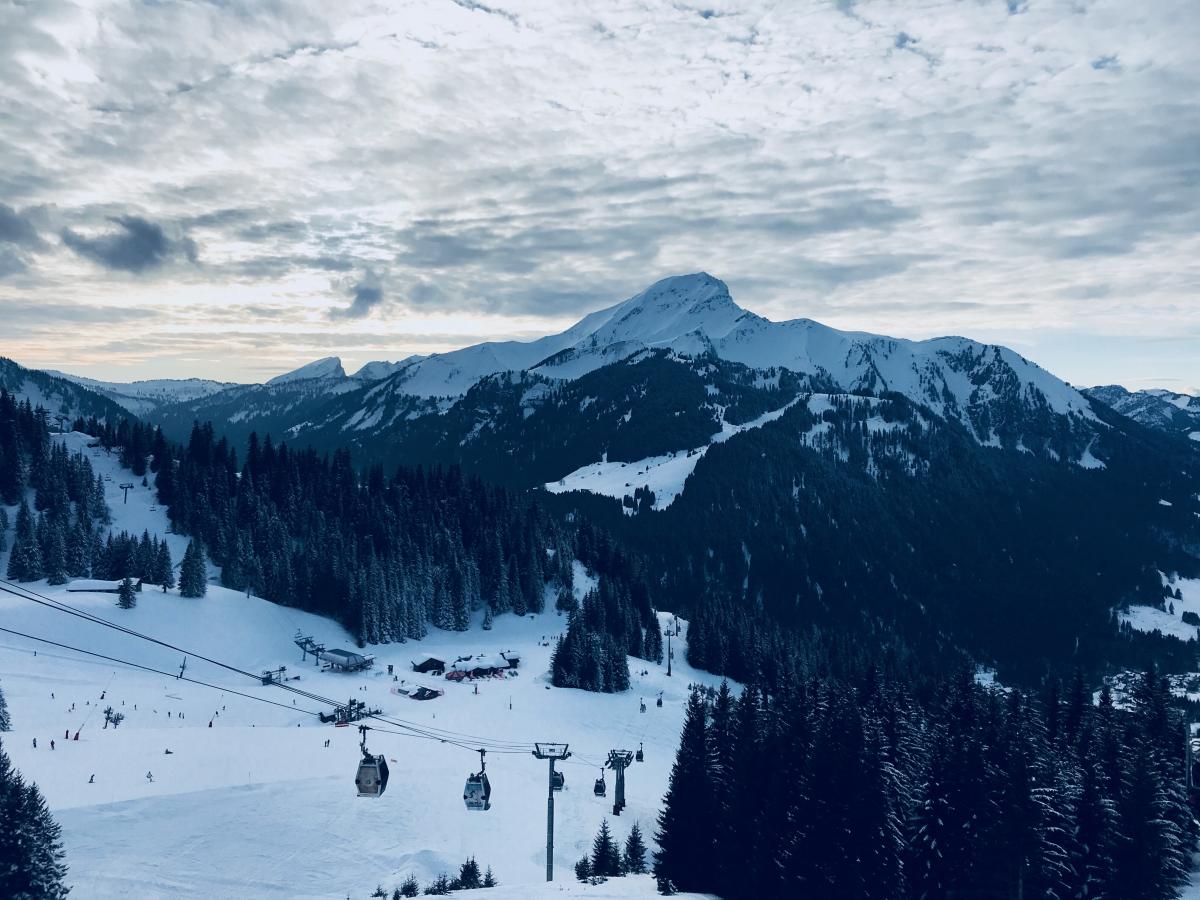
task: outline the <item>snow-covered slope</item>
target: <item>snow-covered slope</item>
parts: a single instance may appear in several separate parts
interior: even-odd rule
[[[296,369],[267,380],[266,385],[279,385],[302,381],[325,379],[341,380],[347,377],[339,357],[327,357],[307,364]]]
[[[1088,400],[1072,387],[1009,349],[956,337],[912,341],[833,329],[806,318],[776,323],[738,307],[723,282],[705,273],[666,278],[624,302],[589,315],[567,331],[532,342],[488,343],[412,361],[386,382],[387,389],[422,397],[458,397],[487,374],[524,369],[552,378],[569,380],[647,349],[665,348],[686,356],[707,353],[757,369],[780,367],[821,379],[838,391],[898,392],[944,416],[962,421],[985,443],[992,439],[987,422],[1003,423],[1015,407],[1084,420],[1095,419]]]
[[[80,385],[108,397],[133,414],[143,415],[165,404],[204,398],[234,386],[234,382],[222,382],[198,378],[176,379],[157,379],[122,382],[103,381],[51,370],[47,373]]]
[[[1084,389],[1085,394],[1110,406],[1117,411],[1148,427],[1190,437],[1200,442],[1200,397],[1158,389],[1130,391],[1119,385],[1108,385]]]
[[[617,696],[550,688],[547,676],[551,640],[565,627],[559,616],[499,617],[492,631],[435,632],[423,642],[372,647],[377,666],[366,674],[338,675],[303,662],[292,639],[298,629],[333,647],[353,647],[344,630],[330,621],[212,585],[206,598],[191,600],[147,586],[133,611],[117,610],[112,594],[74,593],[40,583],[29,586],[75,607],[191,650],[185,674],[215,687],[176,680],[184,655],[8,595],[0,595],[0,626],[161,670],[162,676],[0,632],[0,676],[15,728],[2,739],[17,768],[40,785],[62,829],[75,896],[90,898],[365,898],[380,882],[390,890],[412,872],[424,883],[471,855],[494,870],[503,888],[487,897],[625,898],[653,896],[645,879],[590,888],[574,885],[572,868],[606,815],[621,841],[636,820],[649,837],[669,773],[689,684],[716,681],[685,663],[686,633],[677,642],[673,678],[662,667],[633,660],[633,691]],[[358,734],[352,729],[321,725],[309,712],[328,708],[205,663],[196,652],[253,672],[285,665],[298,687],[328,697],[361,699],[408,725],[368,734],[370,748],[388,757],[392,774],[385,796],[374,801],[355,796]],[[447,658],[512,649],[523,658],[518,676],[472,685],[413,675],[409,662],[427,654]],[[563,765],[568,789],[556,796],[556,886],[543,886],[547,766],[523,749],[534,741],[569,741],[574,756]],[[112,487],[113,528],[166,535],[177,561],[185,538],[168,534],[165,512],[139,484],[124,506]],[[608,749],[637,749],[642,743],[647,758],[627,772],[627,809],[613,820],[611,772],[608,799],[594,797],[591,784]],[[494,807],[486,813],[467,812],[460,797],[464,778],[479,765],[472,748],[483,741],[496,748],[487,757]],[[126,480],[115,459],[99,451],[91,462],[115,484]],[[398,692],[421,683],[443,688],[445,696],[419,703]],[[103,728],[102,709],[110,704],[127,718],[118,729]],[[80,434],[64,439],[89,453]]]

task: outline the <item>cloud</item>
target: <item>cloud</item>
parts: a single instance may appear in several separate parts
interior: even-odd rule
[[[160,225],[138,216],[126,215],[111,218],[117,230],[89,237],[67,228],[62,233],[63,243],[80,255],[106,268],[134,273],[140,273],[160,268],[174,258],[182,256],[193,263],[197,262],[197,249],[195,244],[187,238],[172,240]]]
[[[18,213],[14,208],[0,202],[0,243],[8,243],[22,247],[35,249],[43,246],[43,242],[28,216]]]
[[[348,293],[351,298],[349,306],[330,310],[330,318],[353,319],[359,319],[367,317],[384,299],[384,292],[377,276],[373,273],[368,272],[362,279],[350,286]]]
[[[502,0],[379,0],[105,4],[48,0],[0,9],[0,81],[6,105],[0,132],[0,304],[47,297],[85,309],[134,301],[155,309],[150,340],[172,353],[171,334],[206,320],[226,326],[228,309],[287,344],[279,319],[329,330],[330,351],[352,357],[365,324],[462,334],[555,330],[590,310],[628,297],[662,275],[706,269],[728,281],[739,303],[776,317],[811,316],[842,327],[919,337],[946,330],[1013,342],[1080,322],[1124,339],[1096,357],[1132,368],[1136,343],[1183,330],[1194,320],[1200,250],[1200,64],[1179,24],[1185,0],[1156,4],[1051,0],[930,0],[918,6],[842,1],[813,4],[805,16],[779,16],[768,0],[611,4],[599,15],[583,0],[524,0],[519,8]],[[188,351],[201,368],[226,357],[215,325],[206,351]],[[1181,354],[1169,362],[1187,384],[1200,382],[1200,360]],[[1045,345],[1052,370],[1076,364],[1060,345]],[[46,344],[44,354],[78,352],[82,338]]]

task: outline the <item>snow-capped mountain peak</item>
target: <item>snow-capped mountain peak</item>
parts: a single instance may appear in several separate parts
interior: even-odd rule
[[[269,385],[276,385],[321,379],[345,379],[346,375],[340,359],[336,357],[326,357],[307,364],[296,369],[270,379],[265,383]]]

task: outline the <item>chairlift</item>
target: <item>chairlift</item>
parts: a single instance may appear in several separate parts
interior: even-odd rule
[[[602,797],[606,797],[606,783],[604,777],[603,768],[600,771],[600,777],[597,778],[594,784],[594,792],[595,796]]]
[[[490,783],[485,770],[485,763],[484,758],[486,751],[480,748],[481,766],[480,771],[469,775],[464,786],[463,798],[467,809],[475,811],[485,811],[490,809]]]
[[[639,748],[636,752],[635,757],[636,762],[644,762],[644,755],[642,742],[639,742]]]
[[[370,753],[366,745],[367,726],[359,726],[362,737],[360,746],[362,754],[362,758],[359,763],[355,780],[358,796],[377,798],[382,796],[386,788],[389,776],[389,771],[385,757],[381,755],[376,756]]]
[[[562,791],[565,787],[565,775],[562,771],[555,770],[552,775],[552,787],[554,791]]]

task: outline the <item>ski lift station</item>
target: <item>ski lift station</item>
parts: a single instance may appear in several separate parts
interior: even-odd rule
[[[339,649],[320,650],[316,655],[320,661],[326,663],[333,670],[345,672],[352,672],[364,670],[370,668],[374,662],[374,656],[366,656],[350,651]]]

